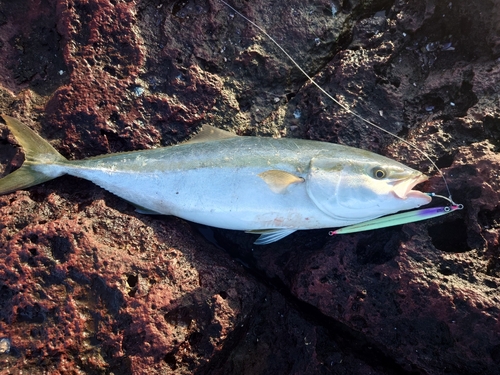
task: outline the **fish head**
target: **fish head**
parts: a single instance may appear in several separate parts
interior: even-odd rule
[[[318,208],[330,217],[341,220],[347,224],[360,222],[401,211],[415,208],[430,203],[431,199],[427,194],[413,189],[416,185],[428,179],[424,174],[391,159],[362,150],[353,149],[353,152],[334,158],[320,158],[311,160],[310,168],[306,180],[306,187],[308,195]]]

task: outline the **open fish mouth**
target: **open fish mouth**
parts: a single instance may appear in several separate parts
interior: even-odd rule
[[[415,198],[419,199],[423,199],[430,203],[432,199],[429,195],[417,190],[412,190],[415,186],[422,182],[427,181],[428,177],[420,173],[418,175],[412,178],[409,178],[398,181],[394,184],[393,191],[396,196],[402,199]]]

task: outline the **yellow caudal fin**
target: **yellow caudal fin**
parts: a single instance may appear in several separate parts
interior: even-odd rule
[[[36,166],[42,164],[51,164],[64,162],[68,161],[45,140],[28,127],[12,117],[2,115],[3,120],[23,149],[25,154],[25,161],[19,169],[8,175],[0,179],[0,194],[8,193],[16,190],[30,187],[58,177],[53,175],[47,175],[35,169]]]

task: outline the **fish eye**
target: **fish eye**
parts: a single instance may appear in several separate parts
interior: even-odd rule
[[[372,169],[372,174],[375,179],[381,179],[385,178],[387,174],[385,170],[379,167],[376,167]]]

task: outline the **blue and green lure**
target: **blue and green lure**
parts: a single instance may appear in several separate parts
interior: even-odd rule
[[[426,220],[448,214],[457,210],[463,209],[463,204],[450,204],[452,205],[420,209],[391,215],[348,226],[329,232],[330,236],[341,234],[355,233],[357,232],[383,228],[410,223]],[[436,195],[432,193],[428,193],[428,195],[435,197]]]

